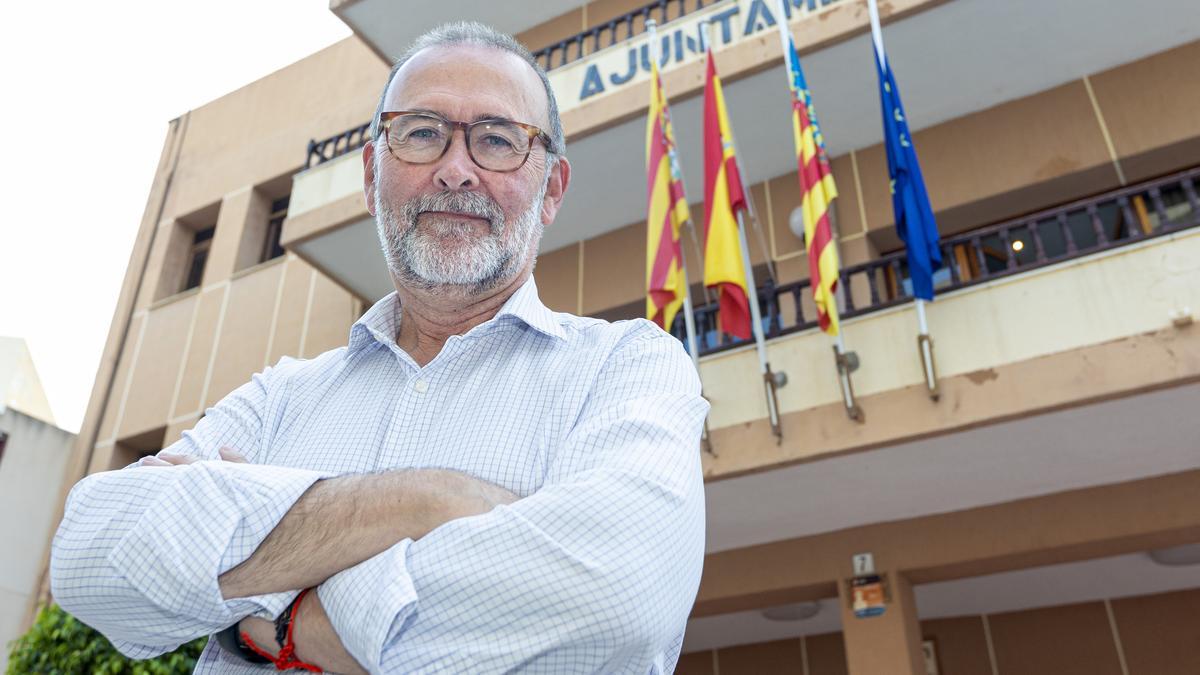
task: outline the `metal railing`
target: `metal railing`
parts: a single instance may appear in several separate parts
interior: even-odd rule
[[[305,168],[307,169],[332,160],[362,147],[369,139],[370,121],[325,139],[308,141]]]
[[[1186,171],[943,239],[941,245],[944,266],[934,274],[935,290],[941,294],[1186,229],[1200,226],[1200,201],[1196,184],[1200,183],[1200,166]],[[842,269],[839,280],[845,300],[842,319],[864,315],[912,301],[904,250]],[[776,286],[769,281],[758,290],[766,338],[773,338],[810,329],[818,325],[808,279]],[[693,308],[701,356],[753,343],[719,333],[716,303]],[[671,332],[686,344],[683,317],[678,315]]]
[[[534,52],[534,59],[547,71],[567,65],[588,55],[645,32],[646,20],[654,19],[660,26],[716,3],[722,0],[656,0],[647,4]]]
[[[655,0],[638,8],[543,48],[532,53],[535,59],[547,71],[572,63],[588,55],[645,32],[645,24],[648,19],[654,19],[661,25],[706,7],[711,6],[723,0]],[[368,133],[370,123],[368,122],[324,139],[308,141],[305,169],[314,167],[361,148],[369,140]]]

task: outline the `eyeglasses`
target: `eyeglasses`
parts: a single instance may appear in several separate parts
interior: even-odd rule
[[[497,172],[512,172],[523,166],[531,153],[533,140],[540,139],[546,147],[550,148],[550,137],[539,128],[531,125],[500,119],[487,119],[469,123],[449,120],[428,112],[393,111],[380,113],[380,126],[390,152],[399,160],[414,164],[431,163],[441,158],[450,146],[455,129],[463,129],[468,154],[476,165],[486,170]]]

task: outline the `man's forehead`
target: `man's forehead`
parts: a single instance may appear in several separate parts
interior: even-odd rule
[[[465,99],[496,111],[512,111],[507,115],[525,116],[525,121],[538,120],[545,124],[547,102],[543,84],[533,68],[516,54],[488,45],[460,44],[436,46],[424,49],[414,55],[402,66],[389,86],[385,107],[389,109],[434,108],[429,103],[431,99]]]

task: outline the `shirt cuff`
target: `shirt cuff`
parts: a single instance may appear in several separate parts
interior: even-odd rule
[[[180,467],[151,469],[182,472],[180,478],[160,493],[130,531],[125,534],[108,555],[108,564],[149,600],[167,611],[201,620],[217,631],[250,614],[272,618],[284,609],[298,591],[291,591],[225,600],[218,585],[218,576],[248,559],[299,498],[315,481],[337,474],[303,469],[207,460]]]
[[[407,555],[412,539],[404,539],[390,548],[359,564],[335,574],[320,585],[317,590],[322,605],[345,649],[370,673],[380,673],[383,650],[394,630],[398,630],[416,609],[418,596],[408,569]]]

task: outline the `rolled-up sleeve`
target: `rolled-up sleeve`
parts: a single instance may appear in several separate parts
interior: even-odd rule
[[[526,498],[479,516],[451,521],[417,541],[404,541],[373,558],[330,578],[319,589],[320,599],[348,650],[371,672],[457,671],[462,672],[647,672],[673,659],[699,584],[704,552],[704,497],[698,443],[706,410],[693,364],[674,339],[655,329],[637,331],[614,351],[597,376],[576,423],[552,457],[543,489]]]
[[[227,600],[220,593],[217,577],[247,559],[312,483],[331,474],[308,470],[226,462],[216,459],[219,446],[229,445],[246,451],[251,460],[258,450],[271,382],[270,369],[216,404],[196,427],[166,450],[202,459],[190,465],[171,467],[131,467],[90,475],[74,486],[69,494],[63,518],[53,540],[50,571],[53,597],[64,609],[107,636],[121,652],[134,658],[146,658],[170,651],[190,640],[219,631],[247,615],[275,616],[293,599],[295,591]]]

